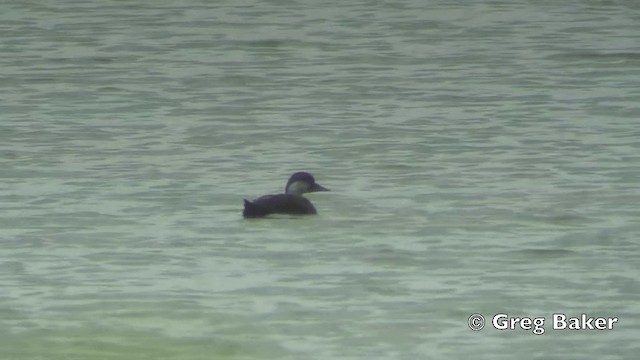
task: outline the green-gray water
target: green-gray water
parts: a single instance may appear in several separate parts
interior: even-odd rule
[[[9,1],[0,3],[0,359],[512,359],[635,359],[640,349],[640,245],[640,4],[636,1],[212,1]],[[290,173],[307,170],[333,191],[308,195],[320,213],[315,217],[242,220],[242,199],[281,191]],[[550,321],[553,313],[620,318],[613,330],[552,331]],[[516,317],[546,317],[545,334],[536,336],[529,330],[495,330],[490,318],[499,312]],[[466,323],[472,313],[482,313],[488,322],[482,331],[471,331]]]

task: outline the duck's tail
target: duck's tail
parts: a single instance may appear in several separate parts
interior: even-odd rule
[[[266,210],[262,207],[252,202],[245,199],[244,200],[244,204],[243,217],[248,218],[262,217],[267,215],[268,214]]]

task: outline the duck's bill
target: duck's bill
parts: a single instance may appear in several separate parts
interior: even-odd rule
[[[324,191],[330,191],[330,190],[316,183],[313,183],[315,184],[311,187],[311,191],[313,192]]]

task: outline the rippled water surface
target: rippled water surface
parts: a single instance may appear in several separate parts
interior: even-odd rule
[[[635,359],[640,348],[640,248],[640,3],[633,1],[294,1],[61,1],[0,3],[0,163],[0,357],[4,359],[408,359]],[[281,191],[291,172],[307,170],[332,192],[310,194],[319,216],[242,220],[242,199]],[[553,331],[551,315],[619,317],[613,330]],[[497,331],[490,320],[496,314],[546,319],[544,335],[521,329]],[[472,332],[466,323],[473,312],[485,315],[486,327]]]

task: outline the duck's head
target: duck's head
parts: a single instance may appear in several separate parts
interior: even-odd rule
[[[300,195],[304,193],[322,191],[328,191],[330,190],[316,183],[314,177],[310,174],[306,172],[297,172],[292,175],[289,179],[286,185],[285,189],[285,193],[289,194]]]

